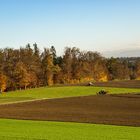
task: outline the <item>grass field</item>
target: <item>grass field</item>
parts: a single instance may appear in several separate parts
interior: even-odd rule
[[[88,124],[74,123],[67,123],[51,122],[31,121],[8,120],[4,119],[3,121],[1,118],[0,123],[0,139],[3,140],[139,140],[140,135],[139,132],[140,132],[140,128],[138,127],[128,127],[121,126],[101,125]]]
[[[128,93],[140,93],[140,89],[136,89],[132,88],[133,89],[125,88],[121,88],[103,87],[92,87],[81,86],[77,87],[51,87],[32,89],[19,91],[4,93],[0,95],[0,103],[7,103],[21,101],[31,100],[38,99],[49,98],[47,99],[54,98],[62,98],[66,97],[83,96],[94,95],[99,91],[103,89],[109,91],[110,94]]]

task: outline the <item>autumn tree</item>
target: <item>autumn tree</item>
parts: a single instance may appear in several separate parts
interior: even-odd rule
[[[20,57],[19,50],[17,49],[5,48],[3,51],[3,57],[2,68],[2,72],[4,72],[7,77],[7,89],[13,90],[15,89],[15,85],[14,82],[15,84],[15,79],[14,70],[17,62],[19,61]]]
[[[42,51],[40,51],[38,46],[35,42],[33,45],[28,44],[24,47],[17,49],[8,48],[0,49],[0,67],[1,91],[7,90],[7,91],[11,90],[15,90],[21,88],[31,88],[56,84],[73,83],[71,84],[93,81],[121,80],[126,80],[133,79],[140,80],[140,58],[104,58],[100,53],[92,51],[82,51],[78,48],[74,47],[70,48],[71,47],[66,47],[63,55],[58,57],[54,45],[49,49],[45,49]]]
[[[112,58],[107,60],[108,61],[107,64],[108,69],[111,81],[112,80],[129,80],[130,78],[130,70],[126,61],[123,60],[122,62],[120,59],[116,58]]]
[[[29,83],[29,88],[34,88],[38,86],[38,79],[35,72],[30,72],[28,73]]]
[[[36,80],[36,86],[40,86],[42,83],[43,78],[42,75],[42,67],[41,60],[40,51],[37,44],[35,42],[33,45],[34,47],[33,54],[32,58],[33,56],[32,65],[33,65],[31,70],[30,70],[32,74],[30,75],[33,75],[34,79],[34,84]]]
[[[7,84],[6,86],[6,81],[7,79],[5,75],[1,73],[0,74],[0,92],[3,93],[1,92],[5,91]]]
[[[42,64],[44,79],[45,85],[50,85],[48,86],[53,85],[53,71],[54,67],[52,54],[51,54],[49,49],[44,49],[44,52],[42,54]]]
[[[16,81],[17,87],[21,88],[19,89],[23,88],[26,89],[27,87],[30,83],[30,76],[28,72],[26,67],[23,62],[18,62],[16,65],[14,72],[15,74]]]
[[[137,61],[136,64],[136,80],[140,80],[140,61]]]
[[[72,61],[71,48],[67,48],[69,47],[65,48],[65,52],[64,52],[62,64],[63,78],[63,83],[70,83],[70,81],[72,77]]]

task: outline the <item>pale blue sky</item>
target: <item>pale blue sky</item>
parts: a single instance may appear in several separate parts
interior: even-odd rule
[[[32,43],[37,42],[40,48],[47,47],[54,45],[60,55],[63,51],[64,47],[69,46],[73,47],[74,46],[81,48],[83,50],[91,50],[103,52],[106,51],[122,50],[129,49],[135,49],[140,48],[140,0],[0,0],[0,47],[17,47],[26,45],[28,42],[32,44]]]

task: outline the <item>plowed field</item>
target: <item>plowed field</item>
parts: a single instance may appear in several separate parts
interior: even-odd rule
[[[10,104],[4,105],[0,105],[0,118],[25,119],[30,120],[43,120],[54,121],[75,122],[89,123],[108,124],[118,125],[135,126],[140,126],[140,95],[134,95],[128,94],[124,95],[120,94],[121,95],[112,95],[98,96],[76,97],[71,98],[55,99],[46,100],[29,102],[23,103]]]

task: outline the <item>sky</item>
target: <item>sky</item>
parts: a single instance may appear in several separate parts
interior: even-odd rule
[[[77,47],[83,50],[99,51],[104,54],[121,51],[124,52],[125,50],[130,51],[135,50],[140,52],[140,0],[0,0],[0,48],[10,47],[17,48],[24,46],[28,43],[32,44],[36,42],[41,50],[45,47],[55,46],[56,50],[60,56],[63,52],[65,47]]]

